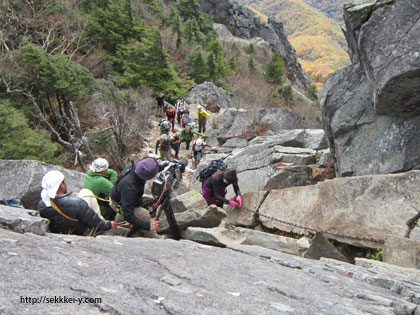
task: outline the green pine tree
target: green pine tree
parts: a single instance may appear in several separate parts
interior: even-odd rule
[[[29,159],[38,160],[49,163],[55,164],[64,162],[65,156],[60,155],[61,147],[59,144],[52,142],[47,130],[34,130],[30,128],[27,120],[21,112],[10,105],[10,103],[4,100],[0,100],[0,159]]]
[[[282,58],[279,53],[275,52],[269,62],[267,63],[265,67],[265,71],[264,75],[267,82],[275,84],[281,86],[283,82],[282,78],[284,74],[284,63]]]
[[[206,63],[201,52],[199,52],[193,60],[192,65],[192,76],[194,80],[197,84],[200,84],[209,79],[209,71]]]
[[[253,57],[253,55],[250,55],[248,61],[248,67],[251,72],[253,72],[257,71],[257,65]]]

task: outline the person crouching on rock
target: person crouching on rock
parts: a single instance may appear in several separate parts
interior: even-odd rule
[[[109,196],[111,192],[112,188],[115,183],[117,179],[117,172],[114,170],[109,168],[109,164],[107,160],[103,158],[96,158],[92,163],[88,172],[85,174],[82,188],[91,191],[90,195],[97,200],[100,209],[100,213],[103,218],[110,220],[114,220],[116,213],[111,208],[109,204]],[[78,196],[82,197],[80,192]]]
[[[117,181],[112,190],[111,195],[113,206],[118,205],[117,210],[116,221],[120,223],[126,221],[132,225],[133,232],[141,230],[146,231],[154,231],[147,236],[158,238],[155,230],[159,227],[159,221],[151,218],[149,211],[141,207],[143,203],[143,197],[146,181],[155,177],[159,170],[159,165],[155,159],[148,157],[138,161],[138,162],[128,166],[122,171]]]
[[[52,233],[72,234],[81,235],[88,235],[91,229],[95,229],[95,232],[103,232],[111,229],[116,229],[118,225],[116,221],[106,221],[100,218],[98,214],[92,209],[88,205],[85,201],[78,197],[72,196],[67,191],[67,186],[64,175],[58,171],[50,171],[42,178],[42,185],[41,200],[38,204],[39,213],[41,217],[46,218],[50,220],[49,228]]]
[[[209,177],[202,185],[202,195],[209,205],[215,204],[216,205],[223,208],[223,204],[228,204],[234,207],[242,207],[242,199],[240,190],[238,184],[238,180],[236,170],[232,169],[226,169],[224,170],[219,170]],[[229,200],[225,198],[227,191],[227,187],[232,184],[236,196],[235,200]]]

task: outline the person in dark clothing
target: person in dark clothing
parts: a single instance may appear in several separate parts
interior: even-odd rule
[[[136,231],[140,230],[151,231],[155,231],[159,225],[159,221],[153,219],[152,221],[148,211],[141,207],[143,200],[144,188],[147,180],[149,180],[156,176],[159,170],[159,165],[155,159],[148,157],[138,161],[138,162],[133,165],[129,165],[123,170],[121,174],[126,174],[123,178],[118,179],[111,192],[111,198],[114,205],[120,205],[120,211],[116,217],[116,222],[121,222],[126,221],[131,224],[133,229]]]
[[[160,136],[159,140],[157,140],[155,148],[155,153],[156,155],[159,148],[161,161],[167,161],[171,160],[170,147],[171,149],[171,141],[169,137],[166,135],[164,134]]]
[[[162,91],[156,97],[156,115],[159,116],[163,116],[164,112],[165,98],[165,93],[166,92]]]
[[[85,235],[92,229],[96,229],[96,232],[101,232],[117,228],[118,224],[114,221],[103,221],[88,205],[85,201],[77,197],[71,196],[67,191],[67,185],[63,174],[58,171],[50,171],[42,178],[42,189],[41,196],[42,200],[38,204],[38,209],[41,217],[46,218],[50,221],[49,227],[51,232],[54,233]]]
[[[171,143],[171,147],[175,152],[175,159],[179,159],[180,142],[181,142],[178,135],[176,134],[172,135],[171,135],[170,139]]]
[[[223,204],[228,204],[234,207],[242,207],[242,199],[240,190],[238,184],[238,180],[237,175],[235,170],[231,169],[226,169],[224,170],[220,170],[215,173],[202,184],[202,195],[209,205],[214,204],[220,207],[223,207]],[[232,184],[236,196],[235,200],[229,200],[225,198],[226,194],[226,187]]]

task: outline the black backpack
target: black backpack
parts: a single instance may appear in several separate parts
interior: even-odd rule
[[[131,164],[125,167],[118,177],[117,181],[115,182],[114,186],[118,186],[116,185],[128,174],[132,171],[135,171],[135,162],[133,161],[132,160]]]
[[[214,160],[204,166],[204,167],[200,172],[197,178],[200,182],[204,182],[213,175],[216,171],[221,170],[223,170],[227,168],[227,166],[224,161],[224,157],[223,159]]]

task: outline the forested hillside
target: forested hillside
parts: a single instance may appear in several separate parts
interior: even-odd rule
[[[282,107],[295,104],[291,87],[272,82],[273,78],[263,74],[269,57],[262,61],[255,59],[252,47],[242,47],[235,44],[223,45],[218,41],[210,18],[201,12],[197,0],[164,1],[142,0],[72,1],[64,0],[35,0],[31,1],[5,0],[0,3],[0,110],[1,114],[0,159],[19,159],[30,158],[55,163],[72,163],[85,169],[85,165],[96,153],[108,156],[116,169],[124,166],[125,158],[140,146],[149,122],[149,117],[154,111],[154,96],[161,90],[166,90],[166,101],[173,102],[179,97],[186,95],[192,84],[208,81],[235,93],[239,104],[244,107],[253,107],[258,99],[258,106]],[[239,92],[260,90],[264,98]],[[281,72],[283,64],[281,58],[278,62]],[[285,96],[280,98],[284,88]]]
[[[346,51],[346,43],[338,22],[328,18],[325,14],[307,4],[309,1],[312,6],[317,7],[333,16],[337,16],[339,6],[337,1],[331,6],[328,1],[311,0],[240,0],[245,4],[270,17],[279,17],[283,22],[291,43],[296,50],[300,62],[303,68],[310,76],[317,87],[321,88],[323,83],[329,74],[341,69],[350,64],[350,61]]]
[[[333,19],[339,23],[340,25],[344,23],[343,18],[343,6],[346,2],[350,2],[347,0],[304,0],[305,4],[306,3],[312,7],[319,10],[324,13],[330,18]]]

